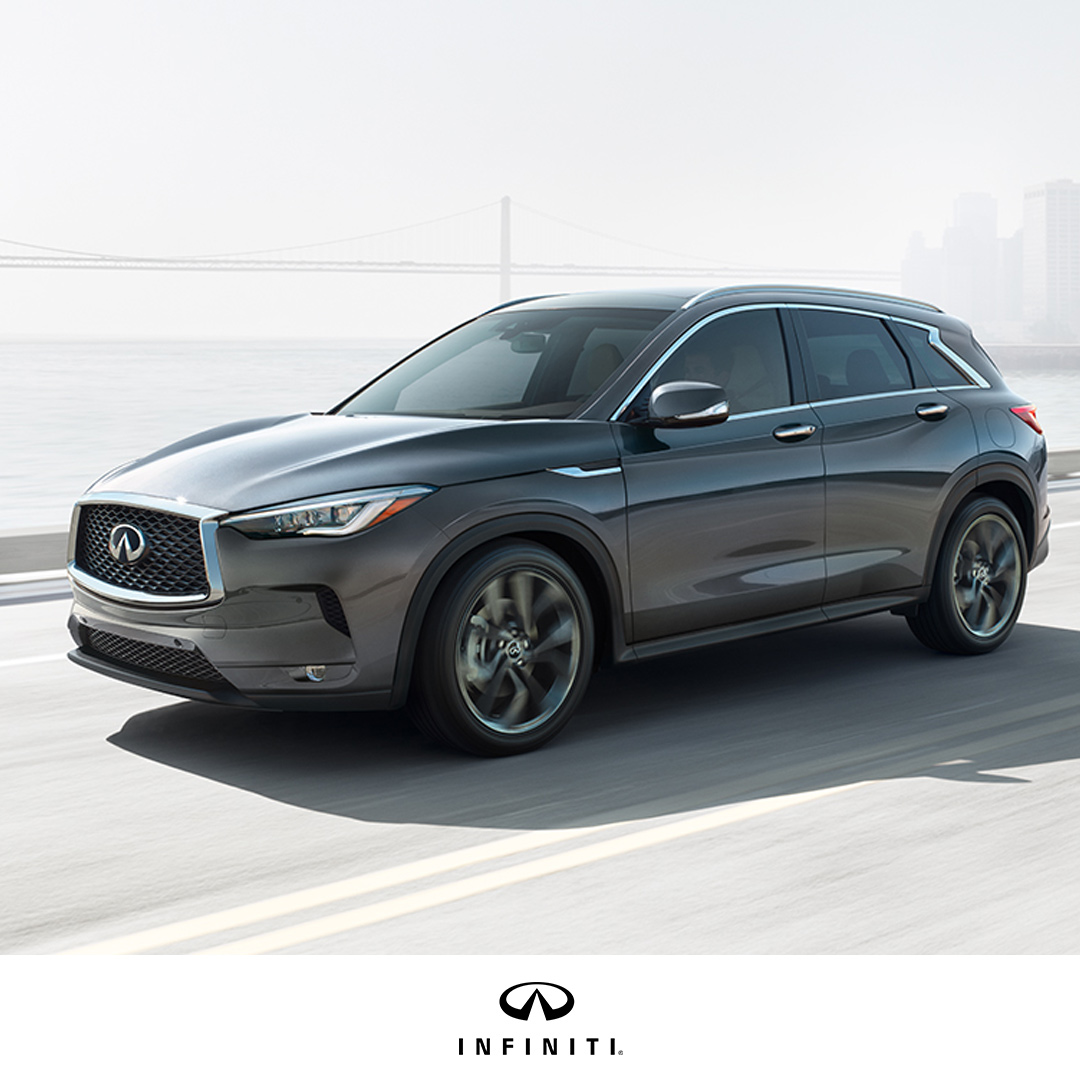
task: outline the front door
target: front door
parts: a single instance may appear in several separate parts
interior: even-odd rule
[[[820,422],[809,405],[793,403],[788,361],[778,311],[760,307],[718,313],[707,318],[676,343],[623,416],[632,422],[616,424],[626,485],[630,571],[635,641],[639,642],[817,607],[823,598],[824,487]],[[731,413],[725,422],[701,428],[662,428],[635,424],[653,387],[682,378],[715,383],[727,389]]]

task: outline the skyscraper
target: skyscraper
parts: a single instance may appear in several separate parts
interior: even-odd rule
[[[945,231],[941,248],[928,248],[920,233],[913,235],[902,265],[902,289],[907,295],[937,303],[983,330],[992,327],[1000,334],[1002,324],[1020,320],[1018,238],[1004,240],[997,237],[997,202],[990,194],[970,193],[957,196],[953,208],[953,223]]]
[[[1025,188],[1023,238],[1023,317],[1036,335],[1044,340],[1074,341],[1080,338],[1080,184],[1064,179]]]

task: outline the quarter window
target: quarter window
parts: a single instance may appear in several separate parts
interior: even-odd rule
[[[898,391],[912,388],[914,383],[906,360],[880,318],[852,313],[812,310],[799,311],[809,349],[809,375],[811,399],[822,400]]]
[[[921,365],[932,383],[939,387],[957,386],[971,384],[971,380],[957,369],[936,349],[930,343],[927,329],[903,323],[893,323]]]

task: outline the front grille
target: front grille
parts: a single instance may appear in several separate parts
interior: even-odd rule
[[[226,680],[198,649],[188,650],[143,642],[97,629],[89,629],[84,632],[84,647],[89,652],[128,668],[190,682],[224,684]]]
[[[80,510],[75,555],[75,567],[110,585],[158,596],[208,595],[210,590],[204,561],[199,518],[140,507],[106,503],[87,503]],[[109,553],[109,539],[112,529],[118,524],[128,524],[140,529],[146,538],[146,552],[137,563],[124,565],[116,561]]]

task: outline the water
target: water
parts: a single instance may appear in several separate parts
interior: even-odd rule
[[[1069,450],[1080,449],[1080,418],[1077,407],[1080,403],[1080,370],[1041,372],[1018,369],[1004,373],[1010,388],[1037,406],[1037,419],[1043,429],[1051,450]]]
[[[72,503],[94,479],[115,466],[185,435],[231,420],[247,417],[326,410],[419,343],[401,340],[360,340],[356,341],[192,342],[0,342],[0,530],[66,527]],[[1036,404],[1052,449],[1080,448],[1080,371],[1036,372],[1018,368],[1007,373],[1010,386]]]
[[[0,343],[0,530],[67,525],[72,503],[93,480],[115,466],[179,438],[233,419],[327,410],[415,346],[415,342],[385,341]]]

